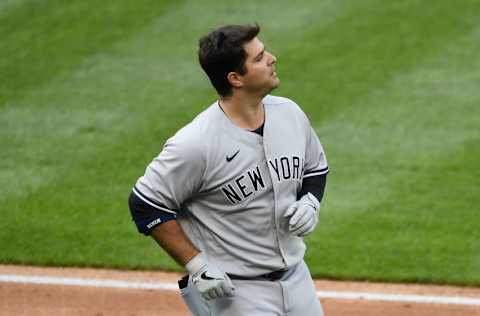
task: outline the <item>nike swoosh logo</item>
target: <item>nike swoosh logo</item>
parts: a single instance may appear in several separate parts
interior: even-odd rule
[[[206,270],[202,275],[201,273],[201,278],[207,280],[220,280],[222,279],[214,278],[210,277],[206,275]]]
[[[228,157],[230,156],[226,156],[226,161],[229,162],[233,160],[240,151],[241,150],[237,150],[237,152],[235,152],[232,156]]]

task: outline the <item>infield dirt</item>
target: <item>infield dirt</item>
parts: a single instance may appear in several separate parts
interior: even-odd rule
[[[50,315],[74,316],[78,315],[99,316],[115,315],[120,316],[139,316],[154,315],[171,316],[190,315],[186,307],[176,291],[133,289],[103,288],[88,286],[54,285],[43,285],[0,282],[0,316],[21,315],[43,316]],[[418,316],[480,316],[480,306],[391,302],[321,298],[327,316],[361,316],[374,315],[397,316],[401,315]],[[181,274],[175,273],[127,271],[96,269],[58,268],[47,268],[0,265],[0,275],[43,276],[106,280],[116,280],[136,282],[158,282],[175,283]],[[366,292],[392,294],[406,294],[438,296],[459,296],[480,299],[480,288],[470,288],[443,286],[409,285],[351,282],[343,282],[316,280],[317,289],[322,291],[355,292]]]

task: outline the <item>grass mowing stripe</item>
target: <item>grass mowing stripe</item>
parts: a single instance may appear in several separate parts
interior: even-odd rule
[[[381,87],[399,73],[413,69],[430,55],[435,55],[447,43],[472,30],[479,18],[479,3],[474,1],[462,1],[462,4],[452,11],[450,1],[443,0],[428,4],[423,1],[411,0],[387,4],[383,1],[362,1],[360,5],[349,7],[338,16],[334,23],[316,28],[314,24],[303,32],[299,32],[281,52],[283,56],[279,64],[281,78],[287,79],[281,88],[285,94],[291,96],[303,106],[314,122],[328,121],[329,117],[344,108],[356,104],[356,100]],[[287,66],[282,72],[282,64]]]
[[[465,284],[480,285],[480,274],[478,262],[480,248],[476,207],[480,201],[474,192],[478,192],[480,186],[474,184],[478,174],[469,175],[448,171],[472,167],[465,164],[462,156],[457,159],[441,160],[434,166],[392,173],[388,188],[381,188],[380,191],[390,191],[387,195],[376,194],[376,188],[370,187],[371,194],[378,197],[377,203],[372,202],[366,207],[357,208],[353,205],[339,214],[329,214],[324,217],[323,226],[311,244],[311,251],[318,256],[309,256],[314,268],[314,273],[319,276],[349,279],[406,282]],[[480,139],[467,142],[464,146],[451,147],[449,153],[462,152],[465,148],[469,157],[479,160],[480,152],[471,146]]]
[[[167,11],[173,6],[173,1],[160,1],[145,0],[133,2],[126,1],[100,2],[91,0],[83,1],[71,1],[47,0],[45,1],[29,1],[0,16],[0,50],[1,54],[0,65],[0,72],[2,76],[0,80],[0,107],[24,95],[25,91],[42,84],[54,77],[75,67],[90,55],[107,51],[112,44],[120,40],[124,40]]]
[[[29,0],[2,0],[0,3],[0,16],[7,14],[8,14],[8,12],[22,5]]]
[[[361,111],[353,107],[320,128],[337,137],[337,145],[333,144],[331,148],[337,155],[338,170],[331,175],[331,195],[327,200],[331,213],[324,216],[324,225],[319,233],[310,240],[313,251],[321,256],[308,256],[314,264],[314,274],[320,276],[365,279],[480,285],[480,272],[478,262],[480,246],[475,211],[480,199],[475,193],[480,189],[478,165],[480,151],[474,146],[480,139],[478,133],[473,132],[480,123],[480,113],[477,107],[480,97],[475,88],[480,76],[472,70],[478,67],[475,53],[479,48],[475,39],[480,33],[479,27],[447,44],[437,55],[431,57],[411,72],[396,76],[383,90],[375,91],[357,103]],[[342,196],[350,197],[342,201]]]
[[[111,143],[116,137],[123,138],[125,133],[132,133],[132,137],[139,137],[139,132],[154,133],[169,127],[172,131],[179,126],[175,119],[180,113],[179,102],[186,102],[175,97],[170,97],[169,93],[176,92],[180,96],[183,90],[191,87],[184,78],[189,75],[190,68],[181,66],[188,57],[182,56],[173,56],[171,47],[164,44],[176,37],[174,33],[166,33],[165,29],[174,22],[170,18],[167,23],[154,24],[140,42],[133,39],[124,41],[114,46],[109,54],[92,55],[70,72],[51,80],[43,86],[24,93],[22,99],[18,99],[11,106],[0,109],[2,144],[6,150],[0,153],[2,157],[0,173],[7,188],[0,194],[0,201],[10,196],[15,200],[41,185],[45,186],[56,177],[63,178],[62,168],[70,169],[80,161],[97,160],[101,150],[92,144]],[[156,152],[141,152],[146,163],[159,149],[166,136],[159,140],[150,136],[150,149]],[[200,70],[195,61],[197,77],[201,76]],[[183,82],[182,86],[175,87],[171,82]],[[152,38],[156,38],[156,45],[148,45]],[[185,42],[183,48],[191,46],[191,42]],[[142,55],[138,56],[138,47],[142,47]],[[148,120],[155,116],[159,117],[157,121]],[[126,121],[131,131],[125,130]],[[163,105],[158,109],[157,104]],[[172,50],[177,54],[179,50]]]

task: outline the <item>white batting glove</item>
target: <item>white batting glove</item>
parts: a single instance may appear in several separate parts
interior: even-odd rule
[[[213,264],[208,264],[202,253],[199,253],[186,264],[186,268],[192,277],[192,282],[204,299],[209,300],[214,299],[219,297],[232,296],[234,295],[234,287],[228,275],[221,271]]]
[[[307,193],[299,200],[294,203],[289,207],[284,215],[285,219],[286,218],[290,217],[289,222],[289,231],[296,236],[303,237],[313,232],[318,222],[318,216],[319,212],[320,204],[316,197],[312,193]]]

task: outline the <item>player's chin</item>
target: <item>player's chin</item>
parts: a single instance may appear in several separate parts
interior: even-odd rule
[[[275,83],[273,83],[270,85],[266,94],[268,94],[272,91],[276,89],[279,85],[280,82],[279,81]]]
[[[280,79],[277,77],[275,77],[272,81],[272,89],[273,89],[277,88],[280,84]]]

